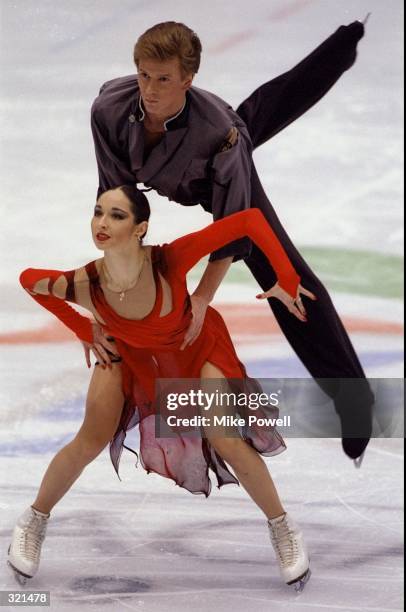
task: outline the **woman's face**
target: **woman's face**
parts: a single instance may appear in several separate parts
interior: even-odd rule
[[[99,198],[94,209],[94,214],[91,223],[92,236],[96,247],[103,251],[116,247],[124,247],[134,241],[138,244],[138,235],[142,235],[146,229],[146,222],[136,225],[129,200],[123,192],[119,189],[115,189],[104,192]]]

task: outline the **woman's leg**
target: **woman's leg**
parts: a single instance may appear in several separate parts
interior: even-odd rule
[[[232,468],[240,482],[253,500],[265,514],[268,519],[272,519],[281,515],[285,512],[282,506],[276,489],[267,467],[261,456],[240,437],[218,437],[218,432],[205,428],[205,433],[211,445],[218,453]],[[210,379],[225,379],[223,373],[213,364],[206,362],[201,370],[201,377],[202,381]]]
[[[86,466],[102,451],[112,438],[118,426],[124,399],[121,386],[121,365],[113,362],[112,369],[103,370],[100,366],[95,367],[87,395],[85,417],[82,425],[75,438],[58,452],[51,462],[43,478],[37,497],[31,507],[41,512],[48,513],[70,488]]]

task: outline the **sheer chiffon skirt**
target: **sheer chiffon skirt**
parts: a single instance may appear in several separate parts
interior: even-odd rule
[[[138,459],[147,473],[154,472],[164,477],[172,479],[177,485],[186,489],[191,493],[209,495],[211,490],[210,469],[214,474],[219,488],[226,484],[239,484],[238,480],[230,471],[226,464],[207,439],[203,437],[188,437],[179,433],[176,437],[165,438],[156,436],[155,420],[156,414],[147,414],[147,410],[142,410],[129,398],[125,402],[120,423],[115,435],[110,444],[110,455],[114,468],[119,476],[119,461],[124,448],[136,454]],[[285,450],[286,446],[282,438],[275,428],[264,429],[259,427],[247,426],[241,432],[241,438],[263,456],[274,456]],[[139,454],[125,444],[126,432],[137,426],[139,427],[140,445]],[[270,416],[262,409],[265,417]]]
[[[172,480],[179,486],[195,494],[209,495],[211,490],[210,470],[214,474],[219,488],[226,484],[239,484],[238,480],[232,473],[206,437],[185,435],[173,432],[170,437],[157,437],[156,431],[157,408],[156,393],[156,378],[199,378],[201,367],[208,361],[217,367],[227,379],[232,379],[245,394],[263,392],[258,381],[247,376],[244,365],[239,361],[227,329],[219,313],[211,309],[206,318],[208,326],[214,333],[208,333],[207,327],[193,344],[183,351],[172,353],[133,348],[121,341],[117,341],[122,361],[123,392],[125,399],[119,425],[110,444],[110,455],[115,471],[119,477],[119,462],[124,448],[134,453],[147,473],[154,472]],[[286,446],[281,436],[274,427],[263,427],[256,424],[249,425],[246,418],[246,425],[237,428],[239,436],[260,454],[266,456],[274,456],[285,450]],[[138,426],[140,441],[139,454],[125,444],[126,433]],[[257,417],[277,418],[278,410],[267,404],[254,411]]]

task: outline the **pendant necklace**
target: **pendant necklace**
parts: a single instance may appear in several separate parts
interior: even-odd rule
[[[109,287],[107,282],[106,286],[111,292],[119,294],[119,301],[121,302],[124,300],[126,292],[135,287],[138,282],[142,272],[144,264],[146,257],[144,250],[144,255],[143,260],[136,278],[134,282],[129,286],[119,291],[114,290]],[[108,282],[115,282],[112,278],[105,265],[104,258],[102,264],[102,269],[105,276]]]

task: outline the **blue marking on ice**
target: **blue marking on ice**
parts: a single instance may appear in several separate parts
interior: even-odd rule
[[[77,432],[77,428],[72,428],[72,422],[80,422],[84,415],[86,395],[68,401],[48,406],[43,412],[35,416],[36,423],[69,422],[69,430],[62,435],[56,436],[49,433],[39,438],[36,434],[31,438],[24,436],[19,436],[13,441],[0,443],[0,456],[6,456],[31,455],[56,452],[70,441]],[[288,372],[290,377],[310,377],[307,371],[297,358],[291,357],[274,359],[270,357],[259,360],[244,360],[249,375],[261,378],[284,378]],[[378,366],[401,361],[403,356],[401,351],[377,351],[360,354],[360,360],[364,367]],[[129,437],[135,437],[138,441],[138,429],[128,433],[127,442]]]
[[[254,376],[259,378],[278,377],[308,377],[309,375],[307,371],[298,359],[294,357],[288,357],[284,359],[274,359],[271,357],[258,360],[245,360],[245,365],[250,376]],[[368,368],[379,366],[385,366],[389,364],[403,361],[403,355],[402,351],[379,351],[363,353],[358,353],[359,358],[363,367]]]
[[[41,455],[47,452],[56,452],[64,446],[73,438],[77,431],[72,431],[56,438],[47,436],[41,438],[29,439],[21,437],[17,438],[15,442],[5,443],[0,443],[0,456],[16,456]]]
[[[245,360],[244,362],[249,376],[261,378],[283,378],[287,376],[289,377],[302,378],[310,376],[305,367],[295,357],[290,357],[283,359],[275,359],[271,357],[259,360]]]
[[[404,355],[402,351],[398,350],[394,350],[390,351],[383,351],[371,352],[363,354],[358,354],[361,362],[365,367],[380,366],[380,365],[384,366],[392,363],[399,362],[403,362]]]
[[[40,455],[46,453],[55,453],[72,440],[76,434],[84,414],[84,408],[86,399],[85,395],[63,403],[58,403],[46,407],[42,413],[35,415],[35,425],[38,425],[33,436],[28,438],[26,435],[16,435],[15,439],[9,442],[4,442],[0,443],[0,456],[13,456]],[[67,431],[61,435],[57,435],[47,432],[46,424],[65,421],[67,424]],[[139,441],[138,428],[129,431],[126,438],[126,443],[134,448],[138,447]],[[43,436],[39,437],[37,431],[45,432]],[[77,425],[71,426],[77,421]]]
[[[63,403],[59,403],[47,408],[39,417],[47,421],[53,421],[74,420],[84,414],[85,404],[85,397],[83,396]]]

